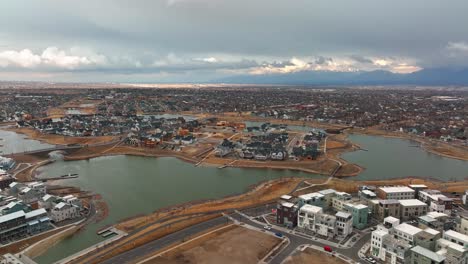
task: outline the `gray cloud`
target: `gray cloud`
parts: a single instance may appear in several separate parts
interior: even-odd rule
[[[406,59],[423,67],[463,65],[468,63],[452,55],[463,50],[463,43],[468,43],[468,17],[465,13],[468,8],[467,0],[404,0],[384,1],[366,0],[354,1],[332,0],[299,0],[295,1],[257,0],[160,0],[98,0],[67,1],[55,0],[17,0],[13,1],[0,1],[0,52],[29,50],[34,54],[40,54],[49,47],[57,47],[61,50],[68,50],[73,47],[80,47],[105,56],[107,63],[97,63],[73,68],[77,71],[93,71],[144,73],[170,71],[177,73],[192,71],[204,71],[206,76],[216,77],[223,70],[248,69],[264,62],[275,68],[292,67],[291,58],[295,57],[319,65],[337,61],[344,56],[358,64],[372,64],[378,58],[388,58],[398,61]],[[156,67],[153,61],[162,60],[169,54],[177,54],[180,60]],[[36,71],[72,71],[49,65],[37,66]],[[211,62],[203,59],[216,58]]]

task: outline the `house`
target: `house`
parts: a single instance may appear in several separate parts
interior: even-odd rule
[[[79,207],[74,205],[68,204],[64,202],[61,202],[56,205],[55,206],[50,212],[51,219],[56,223],[66,220],[76,218],[80,216],[80,211]]]
[[[335,214],[336,220],[336,227],[335,231],[336,235],[340,236],[341,237],[346,237],[353,232],[353,216],[349,213],[340,211]]]

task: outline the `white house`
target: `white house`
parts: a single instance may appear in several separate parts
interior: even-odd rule
[[[52,221],[57,222],[55,223],[60,222],[65,220],[70,219],[76,218],[80,216],[80,211],[78,206],[72,205],[62,202],[61,202],[55,206],[50,212],[51,217]]]

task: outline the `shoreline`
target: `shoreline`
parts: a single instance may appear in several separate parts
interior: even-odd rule
[[[349,134],[365,135],[370,136],[378,136],[386,138],[394,138],[416,142],[420,144],[420,148],[429,153],[443,157],[464,161],[468,161],[468,149],[462,146],[458,147],[456,146],[452,146],[446,143],[437,141],[433,142],[428,142],[430,139],[420,137],[416,137],[403,133],[394,134],[398,132],[392,132],[380,130],[371,130],[367,129],[361,130],[353,129],[348,131]],[[431,149],[430,143],[440,145],[446,145],[444,147],[449,150],[451,149],[459,149],[456,151],[465,151],[464,156],[446,154],[436,150]]]

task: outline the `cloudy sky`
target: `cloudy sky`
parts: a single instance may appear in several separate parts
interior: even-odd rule
[[[133,82],[201,82],[239,74],[286,74],[291,72],[324,70],[329,71],[368,71],[380,69],[401,73],[413,72],[423,68],[468,66],[468,0],[397,0],[387,1],[365,0],[110,0],[1,0],[0,5],[0,80],[90,81]]]

